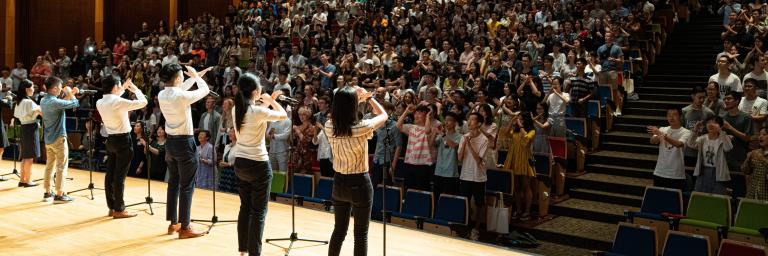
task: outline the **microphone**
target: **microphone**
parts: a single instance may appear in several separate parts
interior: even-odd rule
[[[93,95],[97,93],[99,91],[95,90],[85,89],[80,89],[76,95]]]
[[[209,91],[208,97],[209,96],[211,96],[215,98],[219,98],[220,96],[219,94],[213,91]]]
[[[297,100],[287,96],[283,95],[279,95],[276,101],[281,103],[285,103],[289,105],[298,105],[299,103]]]

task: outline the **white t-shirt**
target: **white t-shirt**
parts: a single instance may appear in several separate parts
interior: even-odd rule
[[[738,107],[740,111],[746,113],[750,115],[757,114],[764,115],[768,114],[768,100],[760,97],[755,98],[755,100],[747,100],[746,97],[742,97]],[[758,131],[762,127],[762,123],[758,122],[752,122],[754,127],[754,131]]]
[[[718,72],[709,78],[709,81],[714,81],[718,83],[720,87],[719,89],[720,93],[721,100],[724,96],[727,91],[733,91],[742,92],[743,90],[742,86],[741,81],[735,74],[731,73],[725,78],[721,77]]]
[[[758,81],[757,90],[757,95],[760,97],[764,98],[768,97],[766,93],[766,81],[768,81],[768,72],[761,72],[763,73],[757,75],[752,72],[750,72],[746,74],[742,80],[742,88],[744,83],[743,81],[748,79],[749,77]]]
[[[685,179],[685,173],[684,156],[683,151],[684,147],[676,147],[662,139],[659,144],[659,152],[657,164],[654,171],[654,175],[664,178],[671,179]],[[669,126],[660,128],[659,130],[670,138],[684,143],[690,138],[691,133],[688,129],[681,127],[677,129],[673,129]]]
[[[721,142],[719,138],[711,139],[707,136],[704,142],[703,151],[705,151],[700,154],[703,154],[703,165],[706,167],[710,167],[715,168],[717,159],[714,157],[718,154],[717,149]]]
[[[263,107],[249,105],[239,130],[235,128],[235,133],[237,140],[237,145],[238,149],[236,153],[236,157],[244,158],[256,161],[269,161],[268,152],[264,140],[268,121],[278,121],[288,119],[286,112],[281,112]],[[236,111],[234,107],[232,110],[232,120],[236,120],[235,115]]]
[[[549,113],[550,115],[554,115],[556,114],[560,116],[564,116],[567,107],[567,103],[566,103],[558,96],[553,93],[551,93],[547,98],[547,103],[549,106]],[[566,99],[570,100],[570,96],[569,94],[565,92],[561,92],[561,95]]]
[[[480,182],[487,182],[486,165],[483,163],[477,163],[470,150],[470,144],[466,144],[469,136],[472,136],[468,133],[461,137],[459,151],[459,155],[463,154],[463,159],[460,159],[462,164],[460,179],[465,181]],[[488,147],[488,138],[480,134],[471,140],[471,145],[482,159],[485,155]]]

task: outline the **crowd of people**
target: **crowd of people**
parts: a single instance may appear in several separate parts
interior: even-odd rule
[[[758,1],[740,3],[736,1],[726,0],[716,12],[723,17],[723,52],[716,55],[715,64],[717,72],[710,77],[706,85],[696,86],[691,91],[692,104],[680,109],[670,108],[667,112],[668,127],[649,126],[648,131],[652,136],[651,143],[660,144],[659,157],[654,174],[654,185],[674,188],[737,196],[763,200],[768,199],[768,159],[764,156],[768,145],[768,136],[765,123],[768,116],[768,104],[766,93],[768,89],[768,55],[763,44],[766,37],[765,4]],[[686,173],[685,166],[694,167],[693,172]]]
[[[169,24],[165,21],[142,24],[138,33],[119,36],[108,43],[86,38],[84,45],[58,49],[56,56],[46,51],[28,71],[21,62],[14,68],[2,68],[2,86],[17,91],[26,79],[32,80],[32,99],[46,89],[45,79],[54,75],[63,79],[66,86],[99,90],[104,79],[115,79],[117,85],[129,79],[142,93],[126,93],[125,97],[146,96],[148,105],[129,114],[133,127],[131,141],[135,154],[128,175],[144,177],[149,170],[153,179],[166,179],[165,144],[168,138],[157,94],[165,87],[160,69],[169,64],[183,64],[199,70],[214,67],[202,77],[215,94],[191,105],[200,165],[196,180],[197,187],[214,188],[216,175],[234,177],[233,154],[237,151],[232,111],[239,88],[238,79],[247,73],[256,76],[266,92],[279,91],[296,101],[280,100],[291,118],[269,123],[266,132],[272,169],[324,176],[334,176],[331,148],[322,128],[329,119],[336,89],[355,86],[370,91],[391,118],[374,133],[371,174],[374,184],[391,183],[399,157],[403,159],[404,188],[467,196],[477,204],[472,216],[483,214],[487,168],[509,169],[514,175],[514,219],[530,220],[536,173],[531,162],[533,154],[550,155],[548,136],[566,137],[565,116],[587,117],[587,102],[597,99],[597,86],[609,86],[616,106],[614,115],[621,115],[625,53],[631,50],[653,55],[632,39],[645,37],[645,27],[651,23],[656,8],[666,8],[667,3],[644,0],[495,1],[242,1],[240,6],[230,6],[223,18],[207,14]],[[95,108],[95,100],[110,92],[100,92],[94,95],[77,95],[81,108]],[[98,112],[94,112],[86,128],[107,137]],[[371,107],[364,104],[357,108],[359,116],[372,116]],[[82,143],[82,150],[94,150],[91,143]],[[724,73],[739,65],[727,62]],[[469,236],[477,240],[477,226]]]

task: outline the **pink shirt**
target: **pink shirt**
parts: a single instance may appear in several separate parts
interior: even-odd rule
[[[408,132],[408,140],[404,162],[408,164],[417,165],[431,165],[433,161],[428,142],[427,129],[429,129],[422,126],[405,124],[402,128]]]

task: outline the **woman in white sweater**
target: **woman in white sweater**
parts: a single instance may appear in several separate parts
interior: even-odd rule
[[[31,98],[34,92],[33,82],[29,80],[22,80],[16,93],[14,117],[18,118],[21,124],[21,170],[19,187],[31,187],[39,185],[31,180],[32,165],[34,158],[40,157],[40,145],[39,126],[36,118],[41,114],[40,106],[34,102]]]

